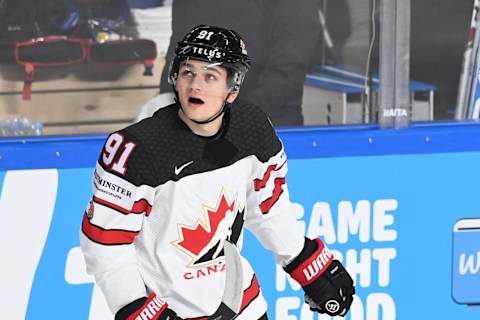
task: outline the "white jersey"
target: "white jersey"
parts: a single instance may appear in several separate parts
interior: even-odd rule
[[[176,104],[161,109],[152,117],[110,135],[105,144],[96,166],[93,182],[93,197],[88,205],[82,222],[81,245],[86,260],[88,272],[94,275],[114,313],[131,302],[154,292],[168,302],[170,308],[184,319],[201,319],[213,313],[221,300],[225,285],[225,272],[223,244],[227,238],[241,249],[244,225],[275,255],[278,263],[284,266],[299,254],[304,244],[303,228],[293,215],[286,182],[287,160],[281,143],[266,116],[256,107],[238,103],[226,112],[223,127],[215,137],[206,138],[195,135],[179,118]],[[239,319],[251,320],[260,318],[267,310],[266,302],[261,293],[255,274],[247,260],[243,258],[244,291]]]

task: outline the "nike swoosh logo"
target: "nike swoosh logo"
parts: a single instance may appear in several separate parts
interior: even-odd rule
[[[188,162],[179,167],[175,166],[174,171],[175,171],[175,175],[179,175],[183,169],[184,169],[188,166],[192,164],[193,164],[194,161],[189,161],[191,162]]]

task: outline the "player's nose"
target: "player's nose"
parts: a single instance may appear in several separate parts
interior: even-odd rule
[[[201,77],[196,76],[194,77],[193,77],[189,84],[189,87],[191,91],[199,91],[202,89],[204,84],[201,78]]]

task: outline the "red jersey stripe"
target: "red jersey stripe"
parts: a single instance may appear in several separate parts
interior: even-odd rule
[[[91,240],[97,243],[107,245],[117,245],[130,244],[134,242],[135,238],[139,232],[135,231],[119,230],[117,229],[107,230],[97,226],[91,224],[85,213],[84,215],[82,225],[82,232]]]
[[[262,213],[263,214],[267,214],[273,206],[276,203],[283,192],[283,187],[282,189],[283,184],[285,184],[286,179],[282,177],[283,178],[276,178],[275,181],[275,185],[274,190],[272,196],[261,203],[259,207]]]
[[[262,179],[255,179],[254,181],[254,185],[255,191],[258,191],[266,186],[267,183],[270,178],[272,171],[278,171],[284,166],[286,162],[284,162],[279,166],[275,165],[271,165],[269,166],[264,174]]]
[[[254,275],[252,279],[252,281],[250,285],[244,292],[241,305],[240,312],[240,313],[258,296],[260,292],[260,289],[258,281],[256,275]]]
[[[110,202],[98,197],[94,196],[93,197],[93,201],[100,204],[115,210],[121,213],[126,214],[140,214],[144,212],[145,212],[147,216],[151,213],[152,207],[148,202],[147,200],[143,199],[136,201],[133,205],[132,209],[130,210],[127,209],[116,204]]]
[[[147,217],[151,213],[152,207],[145,198],[140,200],[135,202],[132,208],[131,213],[139,214],[145,212]]]
[[[254,181],[254,185],[255,191],[259,191],[261,189],[265,187],[271,175],[271,172],[276,169],[276,165],[269,165],[267,169],[262,178],[263,179],[255,179]]]

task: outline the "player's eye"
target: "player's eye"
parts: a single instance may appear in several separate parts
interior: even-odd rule
[[[218,78],[215,74],[211,73],[206,73],[205,77],[207,81],[214,81],[218,80]]]
[[[193,77],[193,72],[191,70],[187,69],[186,69],[182,71],[181,74],[182,77]]]

